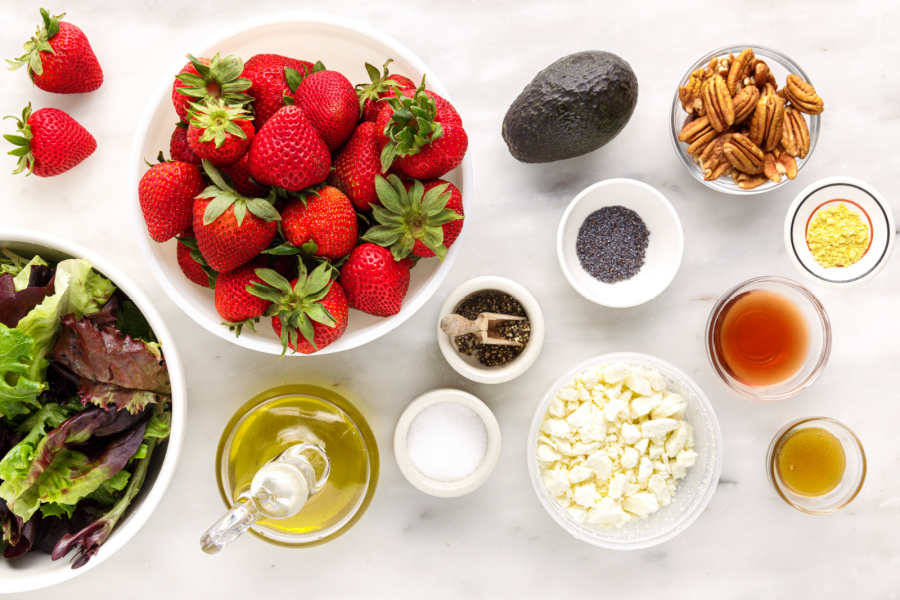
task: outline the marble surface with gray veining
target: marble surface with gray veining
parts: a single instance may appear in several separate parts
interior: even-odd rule
[[[26,101],[67,110],[99,140],[97,152],[72,172],[50,179],[10,175],[13,157],[0,157],[0,223],[41,229],[65,236],[104,254],[134,277],[169,321],[185,360],[190,401],[188,434],[178,471],[162,503],[138,535],[100,567],[56,588],[25,594],[20,598],[237,598],[241,597],[374,598],[894,598],[900,562],[900,450],[897,364],[900,327],[900,258],[895,257],[877,278],[854,290],[836,291],[813,287],[832,319],[835,346],[820,380],[798,397],[778,403],[751,402],[732,392],[717,379],[706,359],[702,335],[709,310],[722,291],[743,280],[766,273],[798,278],[783,247],[782,226],[787,206],[800,189],[824,176],[847,175],[868,181],[898,210],[900,111],[896,58],[900,53],[900,15],[894,2],[617,2],[506,0],[254,1],[252,13],[315,9],[358,19],[402,41],[439,75],[465,122],[475,166],[475,204],[466,222],[466,247],[436,295],[409,321],[367,346],[336,355],[285,360],[249,353],[205,331],[169,300],[152,277],[136,245],[128,206],[135,198],[125,179],[132,137],[148,97],[177,58],[250,12],[246,2],[184,0],[94,1],[48,5],[53,13],[65,11],[88,35],[106,74],[104,85],[94,94],[62,97],[34,89],[23,72],[0,71],[0,114],[19,114]],[[540,507],[526,471],[525,442],[532,413],[543,391],[570,365],[601,353],[623,350],[651,353],[674,363],[694,377],[711,398],[721,424],[725,451],[721,482],[708,508],[685,533],[653,549],[626,552],[597,549],[567,536]],[[331,384],[357,397],[377,436],[383,459],[378,491],[367,515],[348,533],[332,543],[306,550],[277,549],[249,536],[213,558],[201,553],[197,539],[222,509],[212,467],[219,435],[236,407],[263,388],[298,380]],[[709,191],[684,172],[671,147],[667,121],[676,84],[695,59],[715,48],[733,43],[752,43],[780,49],[804,67],[827,104],[818,148],[795,182],[769,194],[739,199]],[[604,309],[577,296],[559,270],[555,253],[556,226],[567,204],[583,187],[610,177],[638,178],[665,193],[679,213],[685,232],[684,261],[675,281],[659,298],[633,309]],[[563,55],[586,49],[606,49],[630,61],[640,81],[640,99],[629,125],[612,143],[586,157],[544,165],[525,165],[511,158],[499,134],[506,108],[535,73]],[[447,386],[470,391],[490,405],[500,422],[504,444],[497,471],[481,489],[460,499],[438,499],[420,493],[402,478],[391,453],[393,428],[407,402],[429,389]],[[543,353],[529,372],[511,383],[493,386],[470,383],[450,369],[435,344],[434,324],[440,305],[454,287],[473,276],[504,275],[528,287],[543,307],[548,329]],[[851,506],[832,516],[811,517],[791,509],[774,494],[765,477],[764,458],[770,439],[783,423],[807,415],[826,415],[845,422],[861,437],[870,463],[865,487]],[[28,0],[0,4],[1,56],[15,57],[39,20],[39,2]]]

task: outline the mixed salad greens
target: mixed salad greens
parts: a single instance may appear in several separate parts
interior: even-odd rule
[[[84,565],[97,552],[142,486],[154,447],[170,433],[171,388],[163,355],[151,328],[133,302],[83,259],[66,259],[52,265],[37,256],[28,259],[3,248],[0,252],[0,526],[3,557],[11,560],[33,550],[50,553],[54,561],[75,550],[73,569]]]

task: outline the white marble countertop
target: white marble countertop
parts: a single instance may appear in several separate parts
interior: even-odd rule
[[[308,598],[378,598],[643,597],[655,593],[671,597],[898,597],[900,507],[896,336],[900,329],[900,260],[896,256],[876,279],[849,292],[813,287],[833,322],[834,346],[828,366],[812,388],[787,402],[765,403],[744,400],[717,379],[705,356],[702,334],[708,313],[719,294],[740,281],[766,273],[798,278],[783,248],[782,225],[786,208],[798,190],[822,177],[842,174],[864,179],[882,192],[897,213],[896,184],[900,156],[891,140],[900,130],[897,108],[900,13],[892,2],[688,3],[474,0],[285,2],[257,0],[249,7],[234,0],[99,1],[49,5],[86,31],[105,71],[105,84],[94,94],[64,97],[33,89],[23,72],[0,71],[0,115],[18,115],[26,102],[67,110],[96,136],[99,148],[83,165],[57,178],[11,176],[13,157],[0,157],[0,222],[58,233],[104,254],[138,282],[170,323],[185,362],[189,392],[189,426],[180,466],[162,503],[141,532],[105,564],[56,588],[20,595],[21,599],[106,597],[231,598],[293,593]],[[466,247],[436,295],[412,319],[373,343],[338,355],[281,360],[245,351],[203,330],[170,301],[148,271],[136,245],[129,215],[126,169],[132,137],[146,100],[177,56],[250,10],[255,14],[291,9],[323,10],[363,21],[402,41],[438,73],[464,119],[475,164],[475,207],[467,221]],[[563,533],[539,505],[526,472],[525,441],[533,410],[546,387],[569,366],[593,355],[620,350],[647,352],[673,362],[692,375],[712,399],[724,436],[724,467],[717,492],[705,512],[685,533],[648,551],[618,552],[593,548]],[[301,550],[278,549],[248,536],[213,558],[200,552],[198,537],[223,509],[216,489],[213,464],[218,437],[234,410],[255,393],[277,384],[304,381],[331,384],[356,396],[376,435],[382,455],[382,475],[370,510],[348,534],[324,546]],[[735,42],[772,46],[794,58],[813,79],[827,106],[816,153],[794,183],[767,195],[737,198],[711,192],[689,177],[672,152],[667,121],[674,88],[688,65],[711,49]],[[578,297],[559,271],[554,247],[557,222],[568,202],[587,185],[611,177],[639,178],[667,194],[681,217],[685,233],[685,259],[673,284],[657,299],[636,309],[605,309]],[[536,72],[563,55],[586,49],[610,50],[631,62],[640,82],[640,99],[631,122],[615,141],[587,157],[544,165],[524,165],[511,158],[499,134],[506,108]],[[463,498],[439,500],[417,491],[401,476],[390,450],[394,425],[408,402],[426,390],[446,386],[471,391],[494,409],[505,441],[497,470],[482,488]],[[493,386],[470,383],[450,369],[435,344],[433,326],[443,298],[462,281],[486,273],[506,276],[528,287],[542,305],[548,328],[544,351],[531,370],[514,382]],[[807,415],[826,415],[845,422],[861,437],[869,459],[867,480],[858,498],[840,513],[814,518],[791,509],[778,498],[765,479],[764,458],[770,439],[783,424]],[[36,0],[0,6],[3,58],[16,56],[40,19]]]

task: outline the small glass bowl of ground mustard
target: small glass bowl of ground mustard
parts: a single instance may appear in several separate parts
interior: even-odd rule
[[[774,437],[769,448],[766,461],[767,474],[773,488],[790,506],[805,513],[817,515],[835,512],[850,503],[860,492],[866,476],[866,458],[861,442],[847,426],[833,419],[825,417],[811,417],[796,420],[783,427]]]
[[[481,383],[501,383],[512,380],[522,374],[535,362],[542,348],[544,336],[544,319],[536,299],[521,285],[506,278],[494,276],[484,276],[469,280],[458,287],[448,296],[440,311],[437,326],[438,343],[444,357],[454,370],[469,379]],[[454,314],[474,322],[480,313],[491,313],[519,317],[515,320],[499,320],[493,328],[496,333],[516,345],[503,345],[487,344],[480,342],[476,334],[469,333],[452,338],[442,330],[441,323],[444,318]]]
[[[787,212],[784,228],[784,239],[788,255],[795,266],[806,278],[826,287],[835,288],[847,288],[859,285],[875,277],[885,266],[890,256],[895,241],[895,221],[890,207],[882,195],[868,183],[848,177],[831,177],[816,182],[799,193]]]

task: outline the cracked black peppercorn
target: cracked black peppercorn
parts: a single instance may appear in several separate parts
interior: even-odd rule
[[[510,295],[497,290],[482,290],[467,296],[453,312],[473,321],[483,312],[490,312],[514,316],[526,317],[526,320],[502,321],[496,325],[495,331],[508,340],[521,343],[521,346],[510,346],[481,343],[475,334],[466,334],[455,338],[455,342],[460,353],[474,356],[483,365],[489,367],[502,366],[510,362],[520,355],[527,345],[530,338],[531,328],[525,309],[517,299]]]

